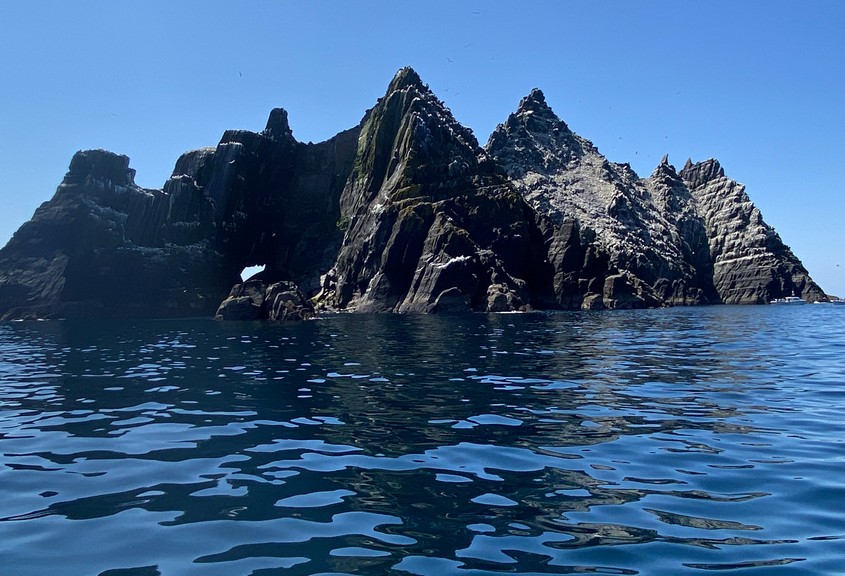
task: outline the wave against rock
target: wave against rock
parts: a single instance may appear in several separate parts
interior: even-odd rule
[[[621,308],[723,303],[763,303],[782,296],[799,295],[809,301],[825,299],[822,291],[748,198],[742,185],[726,177],[718,161],[688,162],[679,173],[664,158],[651,176],[642,180],[628,165],[608,162],[590,142],[576,134],[550,109],[541,91],[534,89],[481,148],[471,131],[460,124],[411,68],[404,68],[359,125],[317,145],[295,141],[284,109],[273,110],[263,132],[226,131],[217,147],[187,152],[177,161],[172,175],[160,190],[138,188],[127,157],[100,150],[78,151],[51,201],[45,202],[0,252],[0,316],[4,318],[217,316],[221,318],[299,318],[311,315],[309,297],[318,309],[382,312],[499,311],[568,308]],[[262,264],[266,269],[248,282],[239,282],[241,269]]]

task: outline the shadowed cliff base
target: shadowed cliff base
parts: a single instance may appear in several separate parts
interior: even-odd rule
[[[294,138],[284,109],[272,110],[264,131],[228,130],[217,146],[184,153],[161,190],[137,187],[128,157],[101,150],[78,151],[52,199],[40,206],[0,252],[0,319],[84,317],[137,317],[304,318],[316,311],[428,313],[432,312],[628,308],[727,303],[762,303],[793,294],[811,302],[827,298],[753,204],[741,184],[726,177],[718,161],[690,162],[679,172],[664,158],[649,178],[640,178],[628,165],[609,162],[589,141],[572,132],[547,104],[541,90],[533,90],[481,148],[472,131],[461,125],[411,68],[403,68],[359,125],[319,144],[301,143]],[[245,267],[264,265],[264,271],[244,283],[238,275]]]

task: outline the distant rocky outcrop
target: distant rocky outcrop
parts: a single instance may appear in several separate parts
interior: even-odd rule
[[[228,130],[217,146],[189,152],[177,160],[173,173],[160,190],[137,187],[128,158],[102,150],[79,151],[52,199],[44,203],[0,252],[0,318],[216,316],[223,319],[307,319],[317,309],[380,312],[509,311],[536,308],[622,308],[723,303],[761,303],[794,293],[810,301],[826,298],[797,259],[751,203],[742,185],[727,178],[717,160],[689,163],[678,173],[665,157],[650,177],[642,179],[627,165],[608,162],[591,143],[576,134],[550,109],[541,91],[533,90],[481,148],[470,130],[461,125],[410,67],[399,71],[383,97],[365,115],[360,125],[318,144],[296,142],[283,109],[272,110],[264,131]],[[259,276],[241,283],[239,271],[250,265],[266,266]]]

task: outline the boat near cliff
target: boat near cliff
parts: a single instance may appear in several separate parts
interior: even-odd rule
[[[779,305],[791,305],[806,304],[806,301],[799,297],[795,296],[788,296],[784,298],[778,298],[771,301],[770,304]]]

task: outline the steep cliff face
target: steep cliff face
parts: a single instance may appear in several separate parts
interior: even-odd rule
[[[219,292],[227,282],[219,255],[207,241],[184,245],[166,244],[163,239],[171,199],[185,200],[183,194],[166,195],[162,191],[142,189],[134,183],[134,171],[128,167],[129,158],[98,150],[76,153],[64,179],[52,199],[41,206],[30,221],[23,225],[0,253],[0,314],[5,318],[84,316],[129,317],[153,313],[157,316],[206,314],[216,306]]]
[[[357,126],[319,144],[296,142],[283,109],[273,109],[264,131],[228,130],[217,146],[184,153],[161,190],[138,188],[127,157],[100,150],[79,151],[52,199],[44,203],[0,252],[0,318],[217,316],[221,318],[305,318],[312,313],[310,298],[322,309],[385,312],[506,311],[534,308],[619,308],[716,303],[760,303],[796,293],[811,302],[825,296],[749,200],[743,186],[727,178],[716,160],[687,165],[677,173],[665,157],[649,178],[640,179],[628,165],[611,163],[552,112],[540,90],[533,91],[492,135],[485,150],[409,67],[398,72],[385,93]],[[249,265],[265,265],[265,271],[241,284],[238,273]]]
[[[349,130],[321,144],[301,144],[294,140],[283,109],[273,110],[264,132],[226,131],[218,146],[184,153],[162,190],[143,189],[135,185],[128,158],[100,150],[78,152],[54,197],[43,205],[0,252],[0,318],[97,316],[114,317],[143,316],[157,317],[213,315],[246,265],[266,264],[263,276],[271,283],[287,279],[316,290],[320,276],[333,260],[342,237],[336,226],[340,214],[338,200],[354,159],[357,129]]]
[[[239,271],[246,266],[265,265],[264,278],[270,281],[291,280],[309,290],[317,289],[320,276],[333,260],[343,235],[336,226],[340,218],[339,196],[352,168],[359,129],[347,130],[327,141],[317,144],[302,144],[294,139],[284,110],[276,109],[271,114],[265,130],[259,133],[240,130],[226,132],[215,150],[196,162],[189,159],[178,162],[189,173],[172,177],[165,189],[175,180],[186,178],[213,206],[214,243],[231,269]]]
[[[529,207],[492,165],[469,130],[460,125],[410,68],[398,72],[385,95],[363,119],[354,166],[340,199],[341,217],[346,233],[334,267],[327,277],[319,299],[326,307],[364,311],[423,312],[455,310],[513,310],[529,305],[528,278],[532,243],[540,241]]]
[[[705,223],[713,269],[713,282],[721,300],[728,304],[766,303],[776,298],[797,295],[810,302],[826,299],[823,291],[812,280],[807,271],[771,226],[765,223],[760,212],[747,196],[744,186],[726,177],[723,169],[717,161],[712,159],[695,164],[688,160],[680,174],[692,196]]]
[[[654,205],[667,224],[668,241],[679,249],[681,258],[677,265],[681,268],[686,283],[699,291],[692,303],[713,303],[720,302],[721,298],[713,283],[713,263],[709,248],[709,242],[704,218],[699,212],[697,202],[683,180],[668,161],[668,157],[664,156],[659,165],[644,183],[651,193]],[[690,292],[684,290],[680,291],[681,298],[677,297],[679,291],[676,290],[668,302],[672,304],[688,303],[683,297]]]
[[[541,91],[535,89],[521,102],[517,111],[495,130],[487,145],[488,152],[504,169],[526,199],[542,217],[549,219],[552,238],[549,259],[555,271],[555,298],[560,306],[627,308],[671,304],[699,304],[713,302],[714,291],[706,275],[697,274],[685,238],[686,228],[695,223],[681,216],[678,221],[669,205],[658,211],[648,186],[626,165],[611,163],[588,141],[574,133],[548,106]],[[674,194],[672,183],[667,182],[666,192]]]

